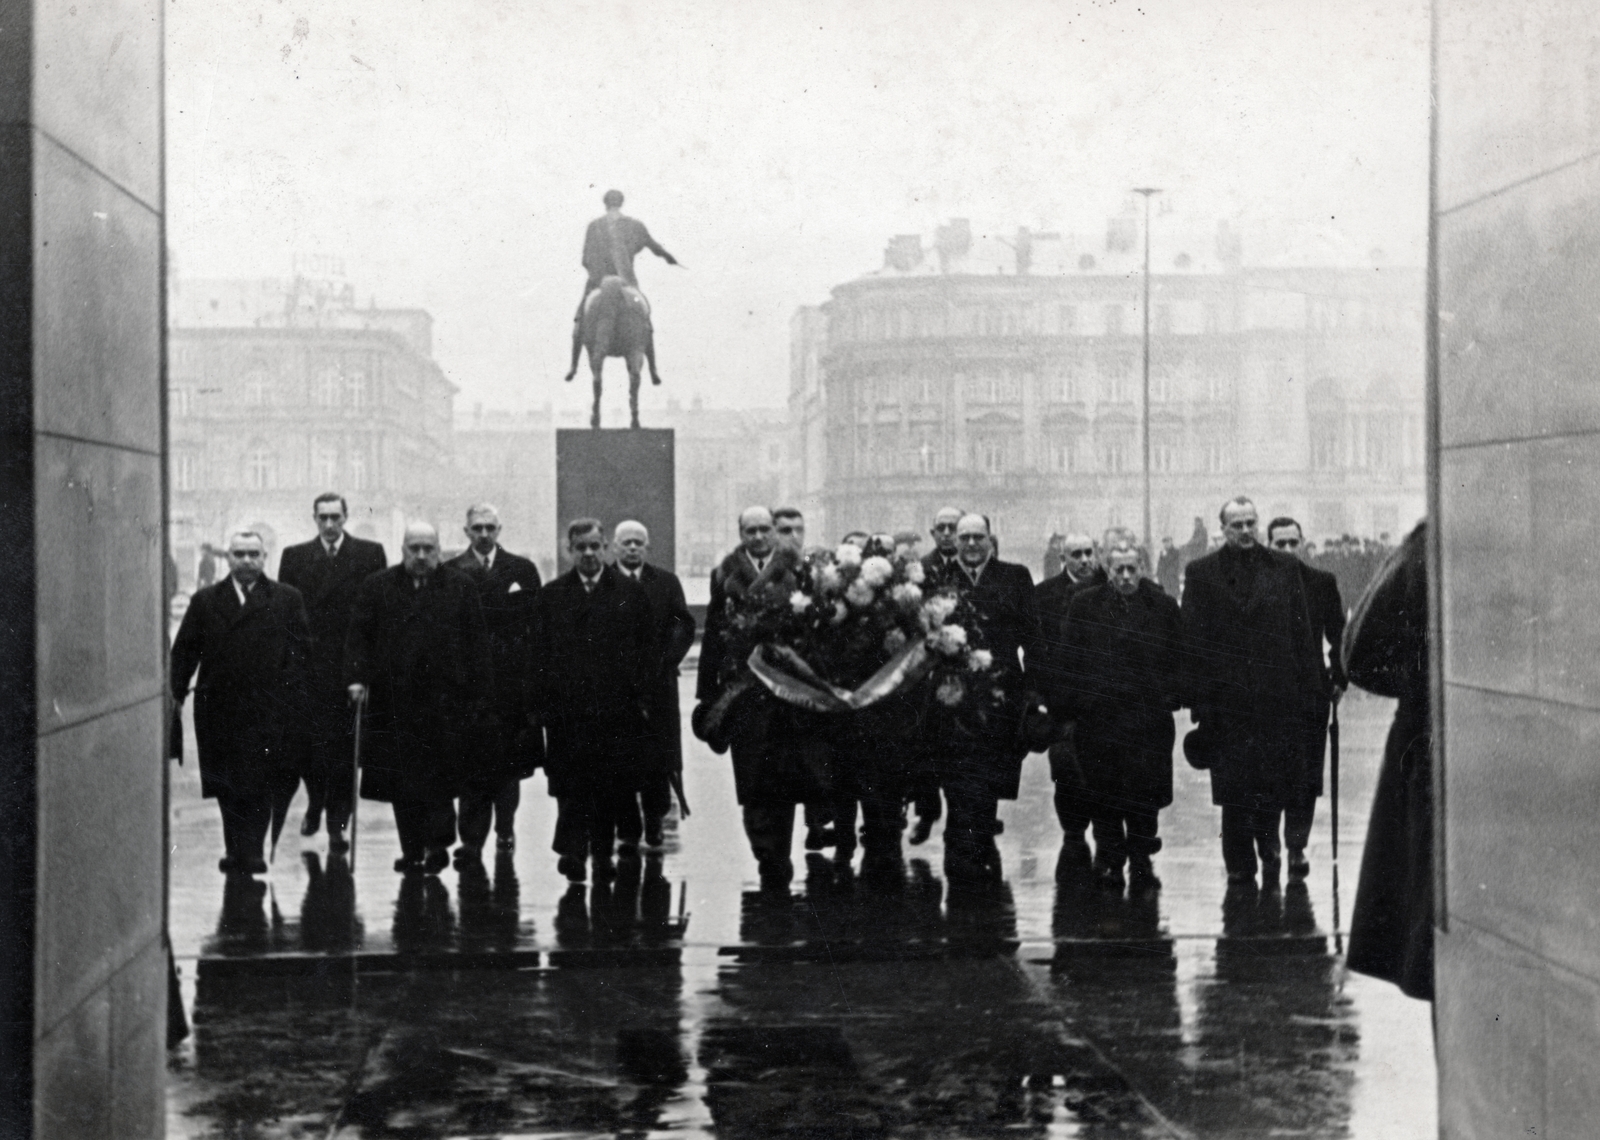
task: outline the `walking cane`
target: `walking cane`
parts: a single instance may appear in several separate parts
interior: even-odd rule
[[[364,689],[355,703],[353,734],[354,738],[351,793],[352,797],[349,825],[350,829],[350,868],[353,875],[356,867],[358,826],[359,778],[361,758],[363,713],[366,700],[366,693]]]
[[[1338,854],[1339,810],[1340,729],[1338,714],[1339,691],[1335,690],[1331,708],[1331,716],[1329,728],[1331,803],[1332,882],[1333,886],[1333,920],[1337,953],[1342,954],[1342,935],[1340,930],[1339,881]]]

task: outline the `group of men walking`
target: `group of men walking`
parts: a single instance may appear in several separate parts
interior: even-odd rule
[[[999,878],[997,801],[1017,798],[1022,761],[1029,751],[1048,749],[1063,842],[1057,876],[1088,874],[1114,889],[1159,889],[1152,858],[1160,849],[1158,813],[1173,802],[1174,712],[1187,706],[1196,725],[1183,742],[1189,763],[1210,771],[1213,801],[1222,808],[1222,848],[1232,882],[1276,882],[1286,846],[1291,879],[1309,873],[1305,851],[1322,776],[1330,709],[1346,685],[1338,660],[1345,611],[1333,578],[1297,558],[1304,537],[1295,519],[1272,519],[1263,544],[1254,503],[1239,497],[1221,508],[1225,545],[1188,563],[1179,599],[1150,577],[1145,554],[1130,531],[1113,527],[1098,545],[1084,534],[1066,536],[1062,572],[1035,586],[1026,566],[1002,561],[987,518],[948,507],[933,522],[934,550],[922,560],[926,592],[951,590],[965,603],[977,640],[992,652],[995,688],[1006,694],[1006,712],[977,726],[958,723],[931,701],[914,710],[891,746],[880,732],[851,732],[844,719],[818,720],[756,690],[725,732],[747,836],[765,887],[783,888],[794,874],[790,853],[795,808],[804,804],[809,848],[836,846],[835,858],[851,858],[857,845],[856,809],[861,809],[865,869],[899,866],[904,825],[911,812],[921,817],[911,841],[921,841],[946,804],[945,870],[953,884]],[[742,663],[726,659],[728,629],[756,593],[793,590],[792,566],[804,542],[804,519],[797,510],[751,507],[739,517],[741,545],[714,570],[697,689],[697,727],[739,681]]]
[[[309,791],[302,835],[315,835],[326,821],[330,852],[344,851],[356,792],[356,730],[361,719],[360,797],[392,805],[401,851],[396,871],[433,875],[448,865],[453,844],[457,866],[480,859],[492,827],[501,850],[513,848],[521,781],[544,765],[560,809],[555,841],[562,871],[574,881],[610,872],[615,846],[658,845],[681,763],[676,674],[695,632],[676,576],[647,562],[649,531],[636,521],[618,524],[616,564],[601,560],[608,541],[597,519],[576,520],[567,528],[574,569],[545,585],[533,563],[502,548],[496,508],[480,503],[466,512],[467,549],[446,562],[435,527],[413,522],[404,533],[401,564],[389,566],[382,546],[346,533],[348,507],[342,496],[329,492],[312,505],[319,537],[283,550],[277,582],[265,576],[266,547],[260,534],[240,530],[227,538],[228,577],[196,591],[173,644],[170,688],[179,706],[193,688],[203,796],[218,799],[224,834],[223,872],[262,874],[269,828],[274,839],[300,783]]]

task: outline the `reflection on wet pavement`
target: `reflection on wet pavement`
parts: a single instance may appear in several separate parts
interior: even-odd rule
[[[1216,847],[1216,817],[1202,782],[1180,767],[1177,805],[1163,816],[1162,892],[1130,896],[1054,875],[1058,838],[1041,763],[1032,761],[1001,838],[1007,880],[989,892],[952,894],[941,878],[939,840],[911,849],[903,873],[862,875],[813,855],[789,896],[757,892],[725,763],[690,741],[685,758],[695,816],[676,824],[665,853],[617,861],[615,878],[570,886],[553,871],[551,806],[542,794],[525,795],[516,850],[427,879],[393,875],[394,834],[379,805],[364,805],[358,866],[289,830],[265,880],[217,875],[215,808],[175,778],[172,919],[195,1035],[170,1058],[169,1135],[194,1137],[845,1136],[1230,1137],[1430,1136],[1433,1074],[1427,1008],[1383,986],[1342,975],[1323,818],[1312,841],[1312,880],[1283,887],[1227,889]],[[1362,820],[1388,708],[1377,701],[1348,718],[1344,818]],[[1359,864],[1359,834],[1340,837],[1346,880]]]

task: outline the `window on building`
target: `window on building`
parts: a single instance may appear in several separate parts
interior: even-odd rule
[[[357,451],[351,453],[348,459],[349,485],[352,490],[364,490],[367,486],[367,459],[364,453]]]
[[[1022,321],[1021,314],[1014,308],[1009,307],[1001,311],[1001,335],[1012,336],[1018,335],[1022,330]]]
[[[244,382],[244,400],[247,405],[255,407],[266,406],[272,402],[272,396],[270,378],[264,371],[253,371],[246,375]]]
[[[1315,417],[1309,423],[1311,467],[1315,470],[1336,470],[1343,466],[1341,439],[1338,419],[1331,417]]]
[[[337,368],[328,367],[320,370],[313,379],[312,402],[319,406],[338,406],[342,392],[342,378]]]
[[[1071,473],[1079,470],[1077,441],[1070,438],[1058,438],[1049,443],[1049,464],[1052,471],[1059,473]]]
[[[1225,449],[1222,442],[1214,440],[1209,440],[1201,445],[1201,467],[1204,472],[1213,474],[1222,473],[1225,469]]]
[[[1229,394],[1229,385],[1227,377],[1219,373],[1213,372],[1206,376],[1205,392],[1207,401],[1220,402],[1226,400]]]
[[[1109,336],[1117,336],[1123,334],[1123,306],[1118,304],[1105,305],[1105,333]]]
[[[193,389],[187,386],[177,386],[169,389],[169,413],[175,417],[189,416],[193,412]]]
[[[1217,334],[1223,332],[1222,306],[1214,302],[1206,302],[1203,308],[1203,323],[1204,331],[1209,334]]]
[[[1151,442],[1151,467],[1153,471],[1164,473],[1170,473],[1177,470],[1177,448],[1169,442]]]
[[[1172,398],[1172,381],[1170,373],[1163,369],[1153,369],[1150,378],[1150,394],[1152,403],[1166,403]]]
[[[336,486],[338,482],[338,457],[337,452],[330,449],[319,449],[314,460],[313,480],[316,485],[322,488],[330,488]]]
[[[1369,417],[1366,426],[1366,466],[1375,469],[1388,469],[1397,466],[1398,452],[1398,426],[1390,417]]]
[[[974,454],[975,464],[980,471],[987,474],[1001,474],[1005,469],[1005,449],[1002,441],[995,438],[980,438],[974,442]]]
[[[368,391],[367,376],[363,371],[356,370],[346,375],[345,380],[345,394],[346,402],[349,406],[357,408],[364,407],[367,402]]]
[[[1129,449],[1127,441],[1120,437],[1112,437],[1099,441],[1099,466],[1102,471],[1109,473],[1122,473],[1129,469]]]
[[[189,452],[178,452],[173,455],[170,471],[171,475],[172,489],[178,491],[194,491],[198,486],[198,456]]]
[[[1077,319],[1077,312],[1074,305],[1060,305],[1058,311],[1058,332],[1063,335],[1070,335],[1076,331]]]
[[[925,438],[916,447],[913,452],[912,470],[924,475],[938,474],[940,468],[940,454],[936,443],[930,439]]]
[[[1160,335],[1170,335],[1173,330],[1173,313],[1171,304],[1160,304],[1155,307],[1153,314],[1153,332]]]
[[[247,454],[245,475],[247,487],[253,490],[268,490],[276,487],[276,456],[271,450],[263,445],[254,446]]]

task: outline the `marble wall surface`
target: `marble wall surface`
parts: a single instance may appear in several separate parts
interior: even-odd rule
[[[11,628],[31,628],[30,661],[6,660],[5,722],[30,726],[30,739],[13,742],[4,805],[9,814],[31,802],[33,850],[11,866],[4,902],[12,951],[31,934],[32,1132],[38,1137],[158,1136],[162,1133],[165,1011],[163,694],[164,646],[161,325],[162,170],[162,7],[154,0],[0,0],[0,261],[6,279],[0,313],[5,352],[4,433],[8,538],[32,531],[31,566],[7,566]]]
[[[1600,81],[1600,10],[1585,2],[1435,0],[1437,124],[1435,213],[1439,327],[1437,471],[1442,554],[1444,889],[1437,967],[1441,1129],[1449,1137],[1593,1135],[1600,1100],[1600,877],[1593,870],[1600,837],[1600,546]]]

